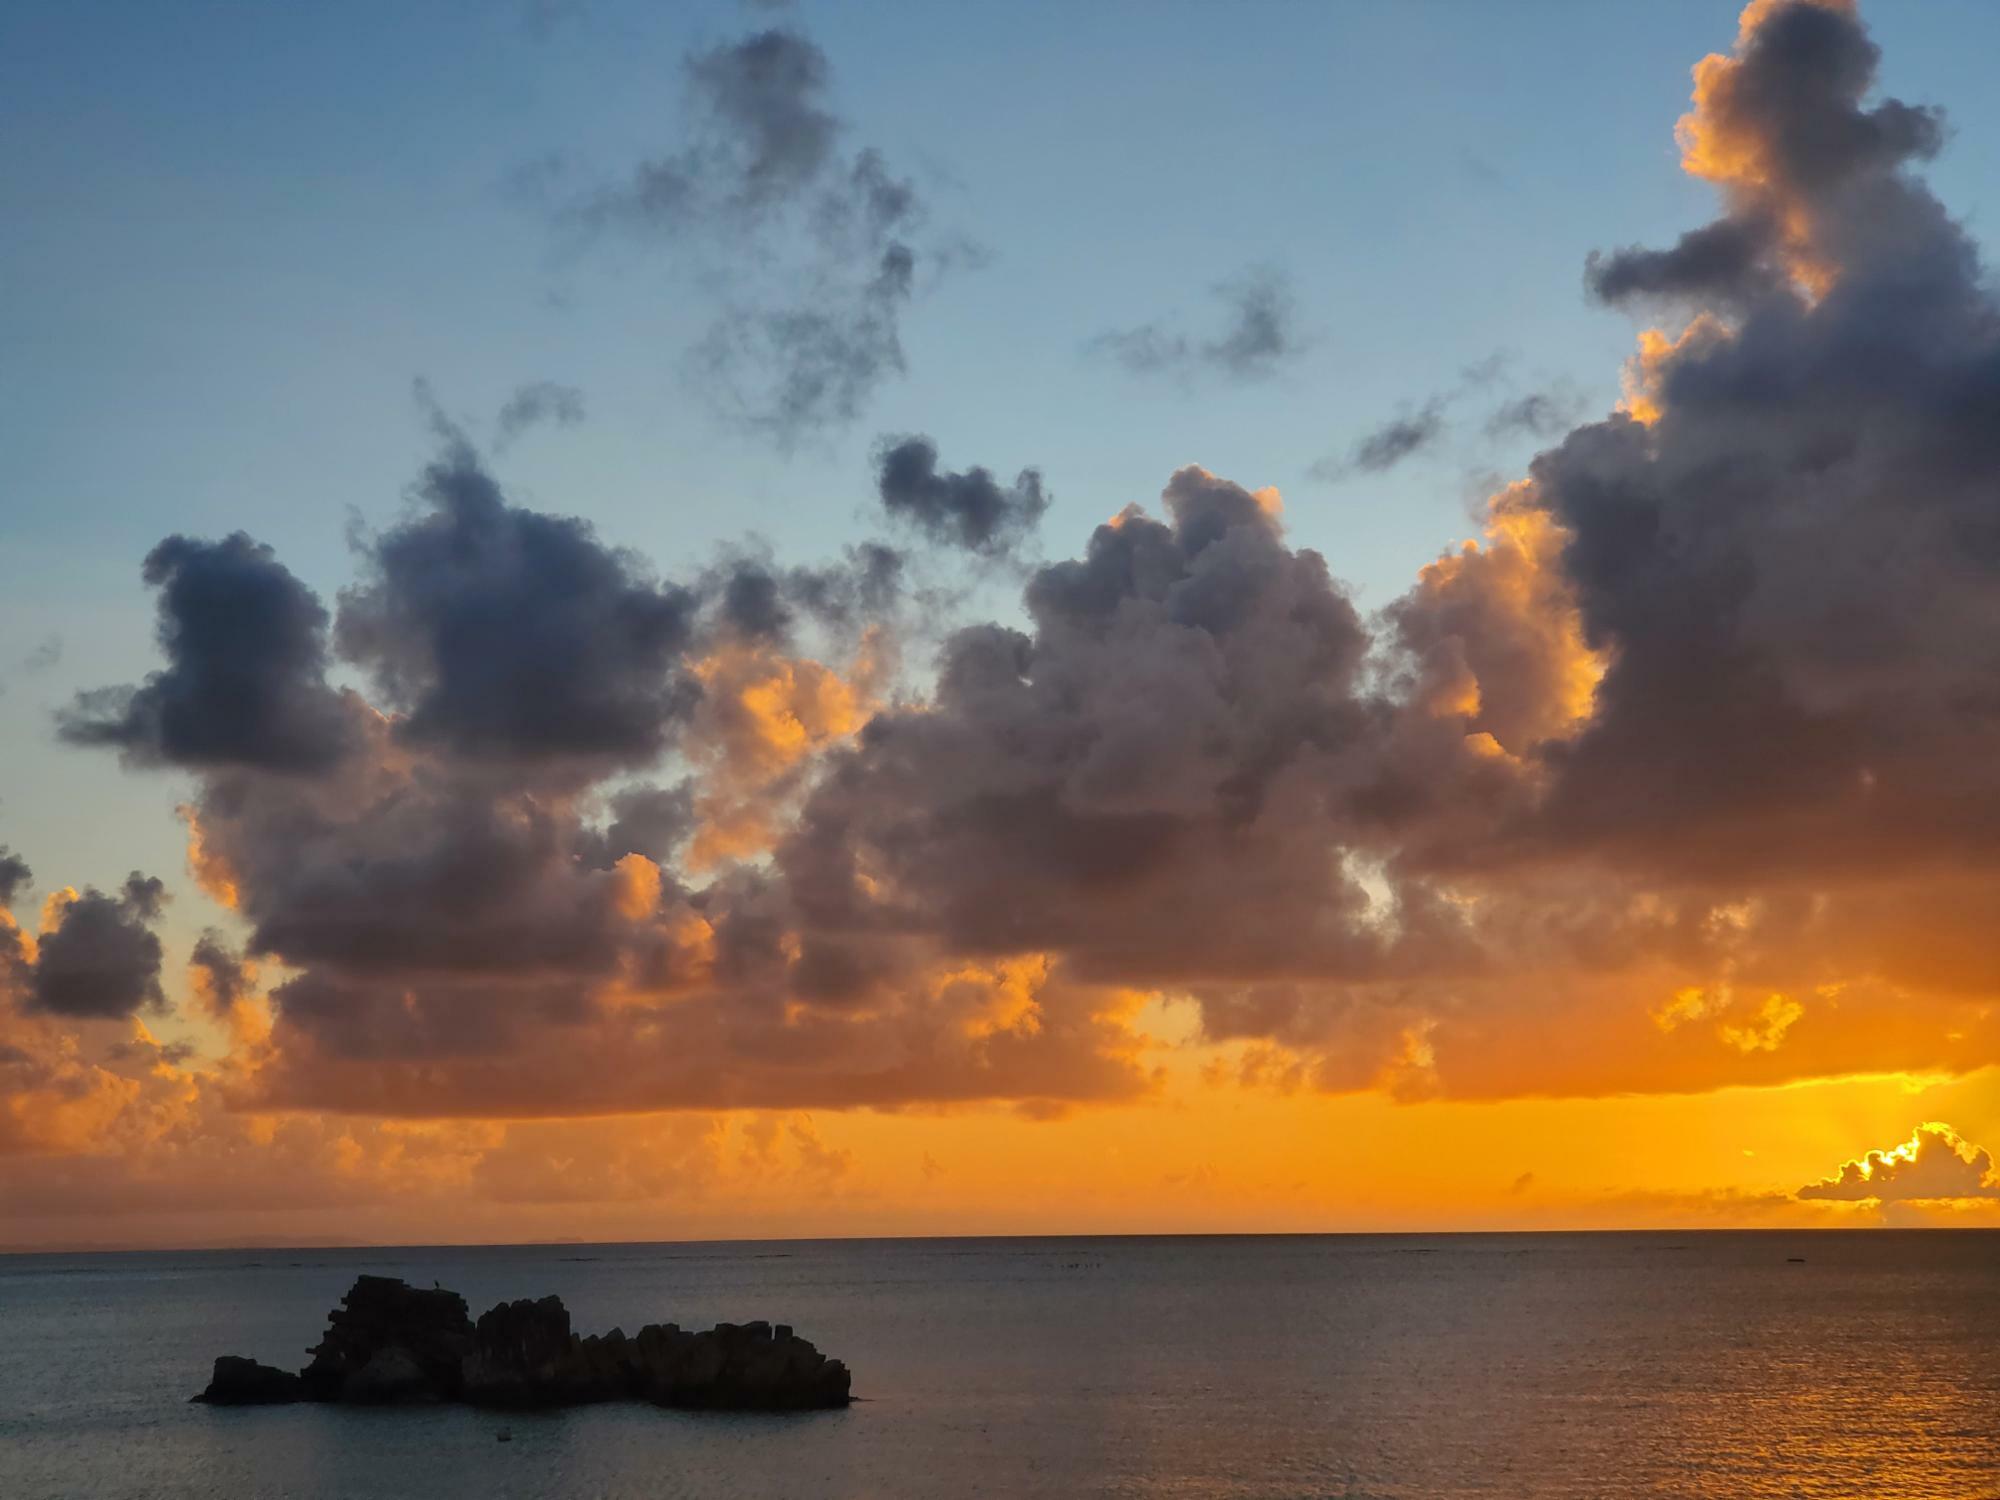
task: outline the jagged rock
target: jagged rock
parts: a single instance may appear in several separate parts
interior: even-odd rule
[[[465,1400],[484,1406],[524,1407],[572,1404],[624,1394],[616,1370],[602,1381],[581,1341],[572,1336],[568,1311],[555,1295],[539,1299],[500,1303],[480,1316],[475,1329],[473,1350],[464,1358],[462,1387]]]
[[[455,1399],[460,1393],[462,1363],[475,1344],[465,1298],[444,1289],[419,1290],[396,1278],[362,1275],[330,1315],[328,1328],[302,1375],[311,1400]],[[390,1347],[398,1348],[420,1374],[427,1396],[350,1395],[349,1383]],[[357,1389],[386,1390],[391,1375],[401,1377],[400,1362],[391,1360]]]
[[[195,1402],[224,1405],[282,1404],[306,1400],[305,1385],[300,1375],[238,1356],[221,1356],[215,1360],[211,1381],[203,1391],[190,1399]]]
[[[702,1409],[797,1410],[845,1406],[850,1398],[850,1374],[842,1362],[825,1358],[809,1341],[797,1338],[787,1326],[780,1336],[762,1321],[744,1325],[722,1324],[706,1332],[688,1333],[671,1324],[643,1327],[634,1344],[638,1395],[659,1405]]]
[[[616,1399],[641,1399],[672,1407],[782,1411],[844,1406],[850,1400],[850,1375],[844,1363],[829,1359],[787,1326],[756,1322],[690,1333],[671,1323],[647,1325],[630,1339],[618,1328],[600,1337],[573,1334],[568,1313],[558,1297],[500,1303],[471,1323],[463,1297],[440,1288],[424,1292],[394,1278],[363,1275],[333,1312],[310,1365],[298,1376],[228,1355],[217,1361],[210,1387],[195,1399],[222,1404],[298,1400],[376,1404],[460,1400],[491,1407],[549,1407]]]

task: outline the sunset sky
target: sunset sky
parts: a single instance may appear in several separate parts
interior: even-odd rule
[[[2000,10],[1791,0],[1661,6],[665,5],[626,0],[250,7],[89,1],[9,7],[0,29],[0,490],[0,1248],[918,1234],[2000,1224],[2000,459],[2000,310],[1978,238],[2000,207]]]

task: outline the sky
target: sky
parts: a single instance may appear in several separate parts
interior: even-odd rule
[[[2000,176],[1991,7],[1759,0],[1753,5],[674,5],[558,0],[292,7],[31,1],[1,15],[0,494],[0,1247],[956,1234],[1998,1224],[2000,812],[2000,314],[1980,244]]]

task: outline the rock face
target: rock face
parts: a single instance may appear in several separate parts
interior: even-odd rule
[[[193,1400],[222,1404],[259,1404],[299,1400],[367,1404],[455,1401],[504,1408],[544,1408],[623,1398],[694,1409],[786,1411],[843,1407],[850,1399],[850,1375],[844,1363],[828,1358],[785,1325],[723,1324],[703,1332],[684,1331],[675,1324],[649,1324],[629,1339],[619,1328],[601,1336],[577,1336],[559,1297],[499,1303],[471,1323],[464,1298],[440,1288],[425,1292],[393,1278],[363,1275],[329,1317],[329,1328],[299,1376],[230,1355],[217,1359],[211,1385]]]

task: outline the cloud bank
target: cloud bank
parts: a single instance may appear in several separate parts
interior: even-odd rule
[[[823,567],[782,565],[753,548],[677,582],[577,518],[518,505],[462,435],[446,433],[405,518],[367,539],[331,609],[250,536],[166,539],[146,561],[164,665],[140,684],[82,695],[62,717],[65,737],[188,781],[189,868],[234,924],[194,959],[227,1053],[173,1077],[204,1117],[312,1114],[445,1122],[682,1110],[935,1107],[983,1099],[1044,1113],[1158,1087],[1143,1006],[1166,1006],[1242,1080],[1433,1099],[1674,1091],[1882,1070],[1962,1072],[1994,1060],[2000,890],[2000,320],[1977,249],[1914,172],[1941,140],[1934,113],[1871,95],[1876,49],[1845,5],[1759,0],[1731,53],[1703,60],[1680,137],[1687,169],[1718,187],[1722,216],[1664,251],[1618,250],[1591,263],[1596,294],[1673,313],[1641,339],[1620,409],[1563,432],[1487,505],[1481,537],[1439,557],[1387,608],[1364,615],[1320,552],[1293,544],[1279,496],[1190,466],[1026,577],[1019,615],[949,631],[929,676],[905,666],[904,553],[874,541]],[[669,237],[801,211],[871,279],[891,267],[912,205],[873,156],[844,154],[816,48],[779,31],[689,62],[707,133],[592,203],[600,221]],[[155,1075],[79,1062],[71,1024],[123,1025],[160,1004],[156,881],[64,898],[33,935],[9,921],[2,974],[15,1149],[44,1151],[164,1107]],[[884,513],[921,546],[1015,553],[1048,508],[1039,471],[946,470],[927,438],[885,445],[873,479]],[[850,410],[842,331],[787,324],[827,362],[783,360],[778,407],[794,425]],[[1525,406],[1508,421],[1541,433],[1554,412]]]

